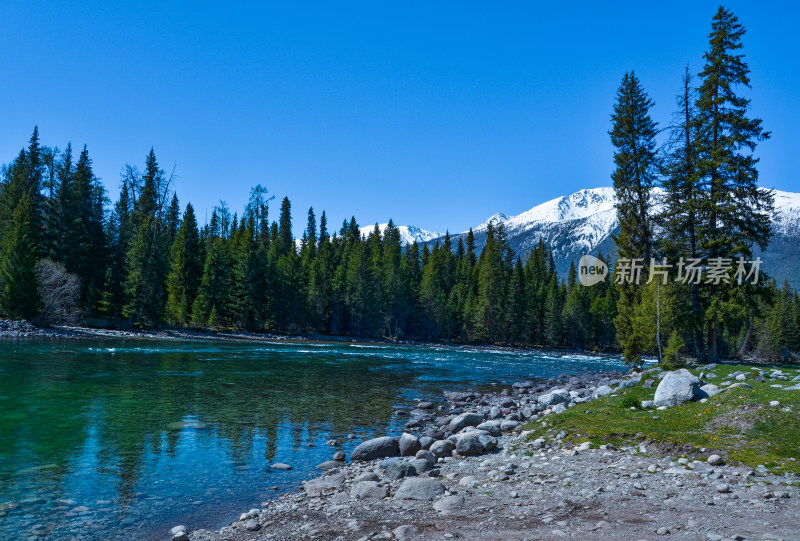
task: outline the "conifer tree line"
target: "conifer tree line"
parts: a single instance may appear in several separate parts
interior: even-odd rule
[[[734,280],[731,272],[729,281],[680,279],[687,267],[677,267],[677,263],[700,259],[705,270],[721,258],[735,266],[738,259],[752,260],[754,247],[765,249],[771,237],[770,218],[773,207],[772,193],[758,188],[756,144],[771,137],[758,120],[748,116],[750,101],[742,92],[750,87],[749,69],[741,52],[744,28],[733,13],[720,6],[713,18],[702,71],[695,77],[686,69],[677,99],[678,108],[668,129],[669,139],[660,149],[657,145],[658,125],[649,114],[653,104],[633,70],[625,74],[617,92],[610,135],[615,150],[613,178],[620,229],[615,239],[619,258],[644,258],[641,284],[617,283],[618,297],[615,325],[618,340],[626,360],[636,364],[644,354],[654,354],[668,364],[679,363],[683,354],[705,361],[754,353],[764,356],[785,359],[798,354],[800,315],[797,296],[786,283],[781,290],[762,273],[758,282]],[[650,275],[650,260],[673,263],[668,280]]]
[[[94,175],[86,147],[75,161],[69,144],[64,150],[41,146],[36,128],[28,145],[3,172],[0,199],[4,243],[0,269],[3,315],[35,319],[43,312],[43,290],[37,282],[53,283],[53,278],[37,274],[37,262],[45,261],[78,279],[80,311],[89,318],[122,319],[141,327],[233,328],[254,331],[307,331],[355,336],[603,348],[614,348],[615,288],[606,283],[591,289],[578,287],[574,265],[565,281],[558,279],[552,254],[541,241],[524,262],[510,247],[502,226],[489,225],[485,247],[477,254],[472,233],[454,243],[449,235],[434,245],[403,245],[399,229],[391,223],[382,232],[377,226],[364,237],[354,217],[343,222],[338,231],[330,232],[325,211],[319,217],[309,208],[304,235],[297,243],[292,237],[291,201],[284,197],[276,220],[270,221],[270,197],[264,186],[255,186],[241,215],[232,212],[224,203],[214,208],[207,224],[200,225],[191,203],[182,209],[170,178],[160,167],[153,149],[146,157],[143,171],[126,165],[122,177],[119,198],[111,207],[102,185]]]

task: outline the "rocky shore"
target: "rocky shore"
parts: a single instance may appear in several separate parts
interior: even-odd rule
[[[431,539],[600,539],[621,540],[667,538],[694,539],[800,539],[798,477],[774,475],[767,469],[728,464],[711,449],[698,449],[697,457],[667,456],[647,442],[617,447],[610,443],[573,443],[564,430],[534,439],[522,426],[547,428],[551,416],[640,384],[656,386],[656,404],[644,405],[666,409],[693,400],[709,400],[722,389],[684,371],[665,373],[658,369],[624,375],[607,372],[555,378],[546,382],[519,382],[497,394],[444,393],[441,403],[421,402],[410,412],[397,412],[410,417],[401,436],[377,438],[360,443],[348,457],[336,449],[339,442],[331,441],[332,459],[319,465],[321,476],[305,481],[301,489],[244,512],[233,523],[215,532],[178,525],[163,536],[174,541],[197,541]],[[774,370],[768,377],[778,380],[786,378]],[[725,389],[745,382],[737,376]],[[276,463],[275,469],[291,467]]]

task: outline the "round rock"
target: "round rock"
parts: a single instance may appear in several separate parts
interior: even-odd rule
[[[465,503],[463,496],[459,495],[453,495],[444,497],[434,503],[433,508],[437,511],[442,512],[446,512],[454,510],[462,507]]]
[[[418,501],[432,500],[445,492],[445,486],[440,482],[430,478],[407,478],[400,486],[395,495],[395,499],[401,500],[403,499],[420,500]]]

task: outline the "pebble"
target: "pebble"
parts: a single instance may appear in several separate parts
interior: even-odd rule
[[[772,400],[769,405],[772,407],[776,407],[780,406],[780,402],[776,400]]]
[[[714,454],[713,454],[708,457],[707,461],[710,465],[714,466],[718,465],[722,463],[722,459],[720,455]]]
[[[656,530],[657,535],[667,535],[671,533],[669,529],[666,527],[661,527]]]
[[[717,485],[716,484],[716,488],[717,492],[722,493],[726,493],[730,492],[730,486],[726,483],[721,483]]]
[[[258,531],[261,527],[261,526],[256,520],[251,518],[251,519],[247,520],[245,524],[245,529],[249,531]]]
[[[273,463],[271,466],[272,469],[278,470],[287,471],[292,469],[292,466],[289,465],[284,463]]]

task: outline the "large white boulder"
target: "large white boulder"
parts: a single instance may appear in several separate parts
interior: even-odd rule
[[[666,373],[656,389],[654,400],[654,406],[657,408],[662,406],[673,407],[689,401],[706,393],[701,393],[699,389],[701,380],[686,369]]]

